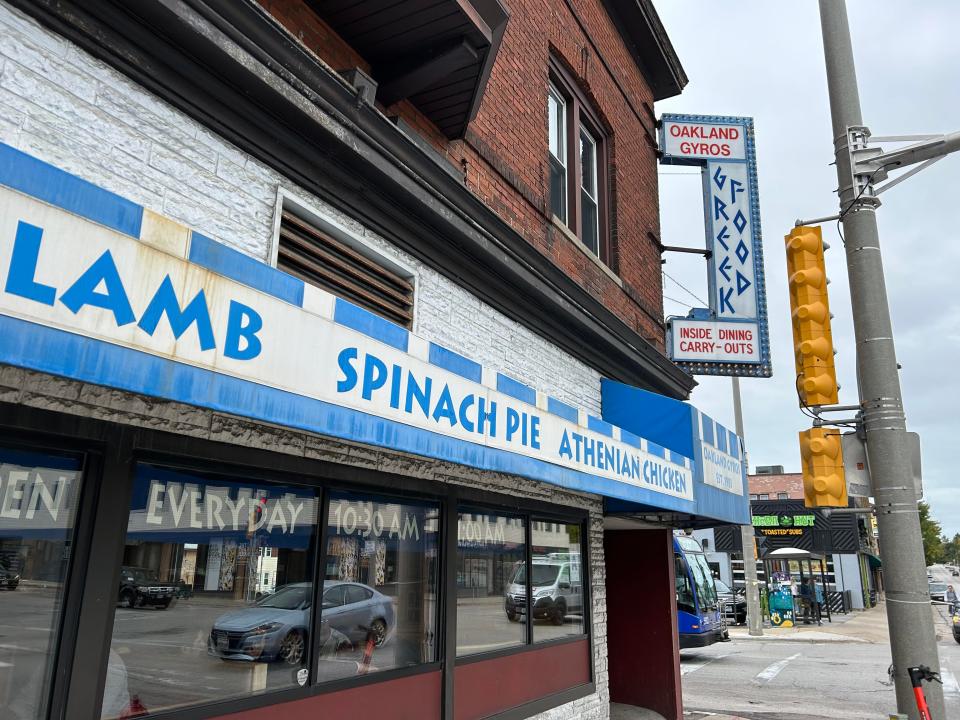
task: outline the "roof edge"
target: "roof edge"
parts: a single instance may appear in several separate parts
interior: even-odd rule
[[[665,28],[651,0],[601,0],[626,43],[640,70],[649,79],[655,102],[680,94],[689,81]]]

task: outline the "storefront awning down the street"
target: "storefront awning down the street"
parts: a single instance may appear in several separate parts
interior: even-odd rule
[[[863,554],[866,556],[871,570],[882,569],[882,562],[881,558],[876,555],[869,553],[864,552]]]

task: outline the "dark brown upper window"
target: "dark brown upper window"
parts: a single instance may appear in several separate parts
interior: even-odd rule
[[[412,328],[414,291],[413,277],[399,273],[365,254],[349,244],[286,209],[282,213],[277,261],[277,268],[407,328]]]
[[[552,63],[547,97],[548,111],[550,183],[550,205],[552,213],[572,231],[588,250],[610,267],[611,257],[608,225],[607,158],[607,139],[597,118],[574,80],[565,69],[556,63]]]

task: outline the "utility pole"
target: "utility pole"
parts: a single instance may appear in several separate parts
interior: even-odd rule
[[[753,556],[755,551],[755,533],[752,524],[740,526],[744,568],[745,590],[747,605],[747,617],[749,636],[763,636],[758,581],[756,567],[756,560]],[[732,384],[736,433],[745,443],[739,377],[733,376]],[[748,472],[749,468],[746,451],[743,455],[744,470]],[[743,490],[749,495],[749,486]]]
[[[881,258],[875,209],[879,204],[872,186],[874,176],[858,177],[849,153],[858,131],[864,131],[845,2],[841,0],[820,0],[819,4],[830,101],[840,199],[840,218],[843,224],[856,345],[862,419],[866,437],[866,447],[877,514],[886,587],[887,609],[898,711],[915,720],[919,717],[906,668],[925,664],[939,673],[939,664],[925,570],[916,494],[911,478],[910,457],[895,350]],[[924,687],[932,718],[945,718],[942,688],[938,683],[929,683]]]

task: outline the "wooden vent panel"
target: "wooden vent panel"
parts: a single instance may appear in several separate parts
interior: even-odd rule
[[[412,328],[414,291],[412,279],[400,275],[370,259],[347,244],[329,235],[289,212],[283,211],[277,263],[278,268],[407,328]]]

